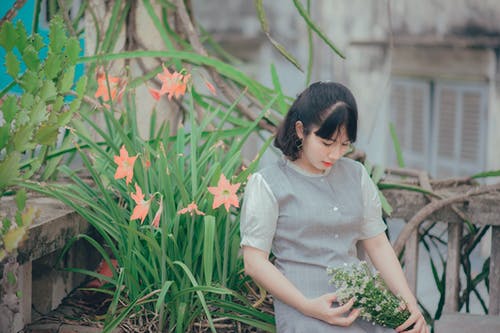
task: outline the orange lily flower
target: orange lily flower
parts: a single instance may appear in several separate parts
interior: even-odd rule
[[[158,209],[151,224],[154,227],[158,228],[159,226],[161,214],[163,210],[163,201],[164,200],[160,199],[160,204]]]
[[[106,102],[110,100],[120,102],[126,87],[126,80],[108,75],[107,79],[105,73],[98,73],[97,78],[98,88],[95,94],[95,98],[102,97],[102,101]],[[110,88],[108,91],[108,83]]]
[[[191,76],[190,74],[184,75],[180,73],[175,71],[172,73],[163,65],[163,72],[158,74],[157,77],[162,83],[162,86],[159,92],[160,96],[161,95],[167,94],[169,101],[174,97],[178,98],[185,94],[188,82]]]
[[[114,161],[118,166],[114,176],[115,180],[116,179],[126,178],[126,184],[128,185],[131,181],[133,177],[133,167],[138,155],[130,157],[124,145],[120,148],[120,156],[114,156]]]
[[[131,198],[135,201],[136,205],[134,209],[130,218],[132,220],[141,218],[141,224],[142,224],[149,211],[151,200],[145,201],[144,198],[144,194],[142,193],[142,189],[136,184],[135,183],[136,193],[131,193]]]
[[[192,217],[194,214],[201,215],[205,215],[205,213],[199,210],[197,204],[194,202],[193,202],[188,205],[188,206],[184,208],[179,210],[177,213],[179,215],[189,213]]]
[[[161,95],[161,91],[157,89],[151,88],[148,87],[148,89],[150,93],[154,100],[155,99],[157,102],[160,99]]]
[[[112,277],[113,275],[112,271],[107,262],[103,259],[102,259],[96,271],[98,273],[107,277]],[[98,288],[105,284],[104,280],[98,279],[93,279],[85,286],[88,288]],[[116,271],[117,268],[118,270],[118,263],[116,259],[112,259],[110,260]]]
[[[205,79],[205,84],[208,89],[212,95],[216,96],[217,94],[216,90],[213,84],[206,80]]]
[[[227,180],[223,173],[221,176],[216,187],[208,187],[208,191],[214,195],[214,200],[212,208],[216,208],[223,204],[228,212],[231,205],[238,208],[239,206],[238,198],[236,194],[237,191],[240,186],[240,183],[232,184]]]

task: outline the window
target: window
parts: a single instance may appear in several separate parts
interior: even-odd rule
[[[402,78],[393,78],[390,102],[390,118],[395,126],[406,166],[412,168],[427,170],[434,178],[470,175],[485,169],[485,145],[487,117],[487,84],[450,82]],[[392,142],[389,151],[389,165],[395,165],[396,159]]]

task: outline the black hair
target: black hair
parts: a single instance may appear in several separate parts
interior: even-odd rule
[[[313,133],[324,139],[330,139],[341,127],[345,127],[347,135],[351,143],[355,142],[357,134],[357,126],[358,114],[356,102],[354,97],[350,90],[342,84],[334,82],[315,82],[298,95],[296,99],[290,108],[285,118],[278,129],[274,143],[274,145],[282,151],[284,155],[293,160],[299,159],[301,141],[297,135],[295,125],[297,121],[302,121],[304,129],[304,135],[309,135],[312,127],[317,126],[320,128]]]

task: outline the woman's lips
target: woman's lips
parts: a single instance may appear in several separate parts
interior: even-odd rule
[[[322,162],[325,167],[330,167],[334,164],[333,163],[329,162]]]

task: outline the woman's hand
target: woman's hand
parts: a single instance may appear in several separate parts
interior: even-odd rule
[[[408,308],[411,314],[409,318],[402,324],[396,328],[396,332],[415,333],[430,333],[425,319],[415,303],[414,305],[409,305]],[[411,327],[411,329],[407,328]]]
[[[333,325],[342,326],[350,326],[359,315],[361,310],[355,309],[351,310],[354,303],[354,298],[342,306],[332,307],[332,304],[337,298],[334,293],[329,293],[313,299],[308,299],[300,310],[303,314],[326,322]]]

